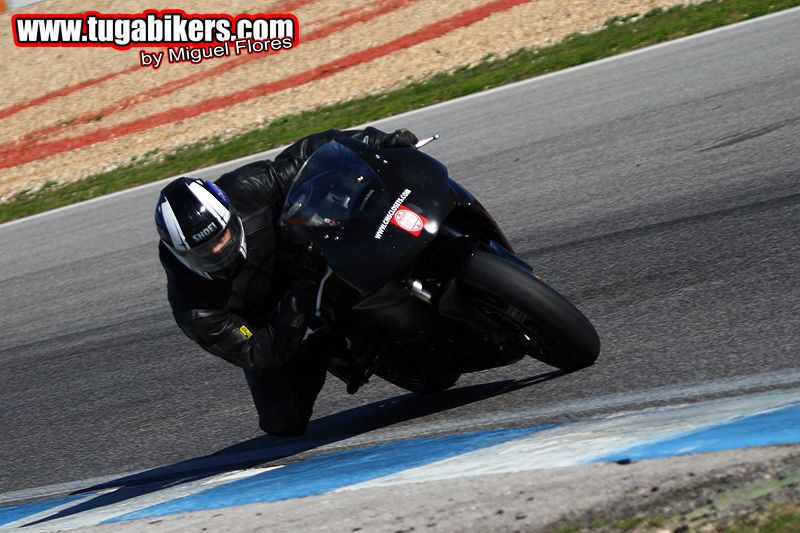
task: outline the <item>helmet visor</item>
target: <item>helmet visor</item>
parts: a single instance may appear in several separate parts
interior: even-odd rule
[[[235,217],[224,231],[217,237],[196,248],[183,252],[178,252],[181,257],[190,267],[201,272],[211,273],[224,270],[231,266],[244,256],[244,250],[243,241],[244,237],[242,224],[239,218]]]

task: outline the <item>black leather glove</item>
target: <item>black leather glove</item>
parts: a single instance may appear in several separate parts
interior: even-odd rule
[[[270,325],[272,332],[272,338],[271,349],[258,349],[254,351],[255,355],[254,366],[258,369],[272,368],[285,366],[295,354],[304,338],[307,329],[315,317],[314,313],[316,305],[317,284],[309,280],[300,280],[293,283],[286,295],[279,302],[278,307],[270,318]]]
[[[308,321],[308,315],[314,313],[316,305],[317,284],[310,280],[298,280],[293,283],[289,291],[280,302],[278,308],[278,313],[289,328],[293,329],[303,329],[303,334]]]
[[[386,136],[381,143],[381,148],[402,148],[415,146],[419,139],[410,130],[403,128],[394,131]]]

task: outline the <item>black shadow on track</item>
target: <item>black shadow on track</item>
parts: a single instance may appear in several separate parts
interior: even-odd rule
[[[210,455],[152,469],[76,491],[72,495],[118,488],[112,492],[102,494],[26,526],[38,524],[115,504],[151,493],[233,470],[248,468],[307,452],[324,445],[340,441],[381,428],[463,406],[531,386],[565,375],[565,371],[553,371],[519,380],[505,380],[453,389],[426,396],[407,394],[351,409],[313,420],[305,436],[285,439],[266,436],[251,439],[220,450]]]

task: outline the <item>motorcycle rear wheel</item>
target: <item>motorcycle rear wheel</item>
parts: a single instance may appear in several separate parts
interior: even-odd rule
[[[545,363],[563,370],[572,371],[592,365],[599,355],[600,341],[595,329],[589,321],[572,303],[542,281],[508,261],[489,252],[478,250],[468,264],[461,279],[474,306],[498,324],[497,332],[485,332],[497,338],[501,349],[518,350]]]

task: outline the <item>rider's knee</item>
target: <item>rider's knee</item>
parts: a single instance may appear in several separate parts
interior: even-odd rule
[[[284,417],[264,416],[262,414],[259,418],[259,428],[270,436],[286,437],[299,436],[305,434],[308,426],[308,417]]]

